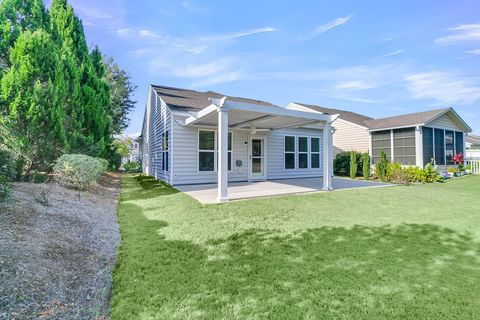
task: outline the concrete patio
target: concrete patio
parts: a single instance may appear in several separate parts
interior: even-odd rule
[[[327,192],[322,190],[323,184],[323,178],[317,178],[288,179],[252,182],[240,182],[230,183],[228,188],[229,200],[237,200],[264,197],[315,192]],[[217,203],[217,184],[199,184],[195,185],[187,185],[175,186],[176,189],[189,195],[203,204]],[[344,178],[333,178],[333,187],[334,191],[358,188],[367,188],[393,186],[392,184],[383,183],[371,181],[355,180]]]

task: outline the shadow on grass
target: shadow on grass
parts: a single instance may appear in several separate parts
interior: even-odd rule
[[[352,228],[328,227],[307,230],[289,235],[280,235],[273,230],[251,230],[200,245],[186,241],[165,239],[158,231],[168,224],[162,221],[147,220],[139,206],[127,203],[120,203],[119,216],[122,232],[122,243],[119,249],[114,276],[114,288],[112,302],[112,319],[329,319],[333,318],[396,319],[443,318],[478,319],[480,315],[480,247],[469,235],[432,225],[410,225],[374,227],[356,226]]]

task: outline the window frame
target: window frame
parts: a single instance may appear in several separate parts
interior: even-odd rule
[[[310,155],[310,147],[309,145],[310,141],[309,136],[306,136],[300,135],[298,136],[297,137],[297,155],[298,153],[297,160],[297,168],[302,170],[306,169],[310,169],[310,163],[309,159]],[[300,151],[300,139],[306,139],[306,151]],[[306,155],[306,167],[300,167],[300,155]]]
[[[161,169],[162,171],[167,172],[169,171],[169,143],[170,139],[169,138],[169,130],[164,130],[162,134],[161,149],[162,168]]]
[[[297,146],[296,136],[294,135],[284,135],[283,137],[284,149],[283,147],[284,159],[284,170],[295,170],[296,168],[296,161],[297,163],[296,156],[296,150]],[[289,138],[293,138],[293,144],[294,142],[293,151],[286,151],[286,140],[287,136]],[[293,154],[293,168],[287,168],[286,163],[286,154]]]
[[[197,129],[197,173],[206,173],[217,172],[218,164],[218,130],[212,129],[202,128]],[[200,149],[200,132],[203,131],[214,132],[214,150],[206,150]],[[210,170],[206,171],[204,170],[200,170],[200,152],[214,152],[214,170]],[[228,131],[228,137],[231,137],[231,142],[229,146],[228,144],[229,138],[227,138],[227,148],[228,152],[227,159],[229,158],[230,161],[227,160],[227,171],[230,172],[233,170],[233,156],[234,154],[233,149],[234,139],[234,135],[233,131]]]
[[[321,150],[320,145],[321,145],[319,137],[312,136],[309,140],[310,146],[310,168],[313,169],[319,169],[321,168],[321,164],[320,151]],[[313,167],[312,155],[317,155],[318,153],[318,167]],[[314,151],[313,150],[312,145],[313,147],[313,139],[318,139],[318,152]]]

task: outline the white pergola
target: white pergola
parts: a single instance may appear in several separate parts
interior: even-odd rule
[[[279,130],[277,129],[301,127],[319,129],[321,125],[323,132],[323,190],[327,191],[332,190],[333,161],[332,129],[331,124],[339,115],[328,115],[317,112],[310,112],[288,109],[276,106],[270,106],[236,101],[226,97],[219,99],[210,99],[211,105],[192,115],[185,120],[184,126],[201,126],[218,127],[218,193],[217,200],[220,202],[225,202],[229,200],[228,195],[228,134],[229,128],[236,129],[245,129],[261,131]]]

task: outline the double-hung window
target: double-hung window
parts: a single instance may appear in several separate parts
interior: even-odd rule
[[[218,158],[217,160],[218,155],[217,138],[216,131],[210,130],[199,130],[198,137],[198,160],[199,158],[198,169],[200,171],[215,171],[217,166]],[[233,151],[232,146],[233,140],[232,132],[228,132],[228,171],[232,170]]]
[[[216,155],[215,157],[216,150],[215,131],[199,130],[198,135],[198,159],[199,171],[215,171],[215,161]]]
[[[308,168],[308,137],[298,137],[298,168],[303,169]]]
[[[320,168],[320,139],[315,137],[312,137],[311,140],[311,161],[311,168]]]
[[[162,139],[162,170],[164,171],[168,171],[169,169],[169,131],[167,130],[165,131],[164,131]]]
[[[295,149],[296,151],[295,144],[295,137],[293,136],[285,136],[284,139],[284,165],[285,169],[295,169]]]

